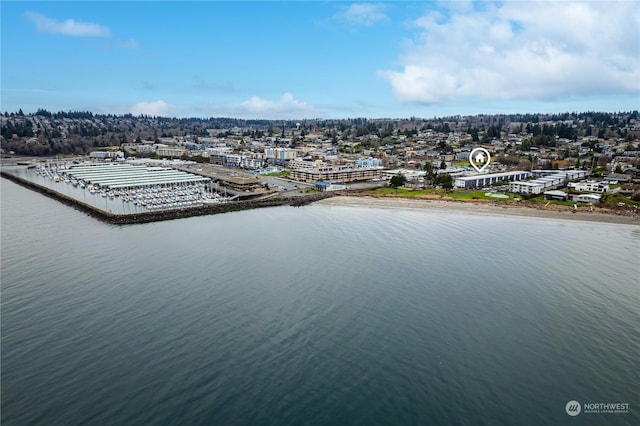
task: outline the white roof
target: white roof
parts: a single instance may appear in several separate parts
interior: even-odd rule
[[[121,188],[141,186],[163,185],[176,184],[193,184],[199,182],[209,182],[210,178],[205,177],[169,168],[136,166],[128,164],[109,164],[105,165],[88,165],[73,166],[66,172],[70,175],[78,179],[82,179],[87,182],[105,187],[116,188]]]
[[[462,177],[458,177],[457,180],[472,180],[490,178],[511,176],[523,174],[531,174],[527,171],[509,171],[511,172],[506,172],[487,174],[480,174],[469,176]]]
[[[564,197],[568,195],[564,192],[559,190],[549,190],[551,191],[546,191],[542,194],[546,195],[555,196],[560,196]]]

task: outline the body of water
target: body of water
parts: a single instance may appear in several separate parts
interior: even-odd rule
[[[640,300],[639,277],[640,230],[637,226],[477,214],[444,210],[390,209],[319,205],[272,208],[146,224],[121,226],[105,224],[57,202],[3,179],[1,191],[2,326],[2,425],[157,424],[222,425],[443,425],[640,424]],[[565,405],[569,402],[629,404],[628,413],[581,413],[575,418],[566,414]]]

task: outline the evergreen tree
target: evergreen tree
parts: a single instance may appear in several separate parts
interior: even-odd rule
[[[395,175],[390,179],[389,185],[394,188],[397,188],[404,185],[405,184],[407,180],[405,176],[403,174],[399,173]]]

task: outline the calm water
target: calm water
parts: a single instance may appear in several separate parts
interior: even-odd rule
[[[301,208],[282,207],[132,226],[108,225],[3,179],[1,188],[2,274],[2,425],[151,424],[264,425],[633,424],[640,424],[640,288],[640,228],[633,226],[424,210],[383,209],[313,205]],[[581,414],[574,419],[564,412],[569,401],[630,403],[630,414]]]

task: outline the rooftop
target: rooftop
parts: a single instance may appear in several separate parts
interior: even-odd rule
[[[112,189],[159,185],[190,184],[201,182],[209,182],[209,178],[204,177],[170,168],[136,166],[128,164],[97,164],[93,165],[82,165],[69,167],[68,175],[95,185],[112,188]]]

